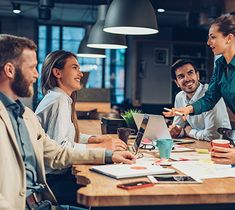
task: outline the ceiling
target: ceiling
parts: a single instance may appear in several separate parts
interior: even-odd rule
[[[224,0],[150,0],[156,12],[158,20],[158,24],[161,26],[183,26],[187,26],[191,20],[194,22],[201,22],[200,18],[204,17],[209,18],[213,18],[219,16],[224,10]],[[51,11],[51,21],[63,21],[76,23],[81,22],[95,22],[96,18],[96,11],[97,5],[110,3],[112,0],[54,0],[55,4],[53,9]],[[38,10],[39,0],[0,0],[0,16],[18,16],[31,17],[38,18]],[[21,4],[22,13],[18,14],[12,13],[12,2],[19,3]],[[163,8],[167,11],[164,13],[158,13],[157,10],[159,8]]]

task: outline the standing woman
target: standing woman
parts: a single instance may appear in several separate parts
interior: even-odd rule
[[[167,117],[174,116],[176,110],[182,113],[186,116],[189,114],[200,114],[210,110],[214,107],[221,97],[223,98],[226,104],[231,110],[235,115],[235,16],[231,15],[222,15],[213,21],[209,30],[208,39],[207,43],[211,49],[214,55],[222,55],[216,62],[214,72],[210,83],[207,91],[204,96],[196,102],[186,107],[180,108],[173,108],[171,112],[162,112]],[[235,149],[231,148],[226,149],[222,149],[218,147],[214,147],[212,150],[212,160],[217,163],[235,164]]]
[[[81,71],[75,54],[63,50],[59,50],[50,53],[46,58],[43,64],[42,69],[41,83],[43,92],[45,96],[38,106],[35,112],[37,115],[41,124],[45,131],[49,136],[60,144],[69,147],[83,150],[92,147],[100,147],[108,149],[106,152],[112,152],[109,150],[126,150],[126,145],[123,141],[103,135],[99,136],[92,136],[84,134],[80,134],[79,131],[75,107],[76,95],[76,91],[81,88],[80,81],[83,75]],[[47,171],[47,179],[48,183],[58,199],[59,202],[64,203],[69,203],[76,202],[76,192],[77,188],[75,179],[71,174],[71,170],[66,170],[54,171]],[[105,156],[110,157],[110,153]]]

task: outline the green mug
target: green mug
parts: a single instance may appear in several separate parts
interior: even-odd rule
[[[171,152],[172,150],[173,144],[173,140],[171,139],[156,139],[155,142],[157,148],[158,148],[160,156],[160,158],[164,158],[169,159],[170,157]]]

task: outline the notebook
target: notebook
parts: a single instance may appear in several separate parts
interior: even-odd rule
[[[147,126],[148,125],[149,117],[147,114],[143,114],[143,116],[141,120],[140,119],[140,124],[138,132],[135,140],[134,145],[128,146],[128,150],[131,152],[136,155],[138,152],[138,150],[139,148],[144,134]]]
[[[175,173],[175,170],[168,168],[164,168],[158,165],[151,165],[147,164],[145,165],[136,163],[136,164],[129,165],[127,164],[117,164],[105,165],[93,166],[89,169],[92,171],[111,177],[117,179],[134,177],[138,177],[156,174],[168,174]]]

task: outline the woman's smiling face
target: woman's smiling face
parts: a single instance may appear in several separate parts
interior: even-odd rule
[[[227,44],[228,40],[227,39],[228,36],[224,36],[222,32],[219,31],[219,27],[218,26],[214,24],[213,26],[212,24],[209,30],[208,39],[207,43],[211,49],[215,56],[216,55],[224,54],[224,53],[227,49]]]
[[[83,76],[82,72],[80,71],[80,67],[76,58],[72,56],[68,58],[67,58],[63,69],[59,70],[60,72],[60,76],[58,79],[59,87],[69,94],[73,92],[74,91],[81,89],[81,86],[80,81]]]

